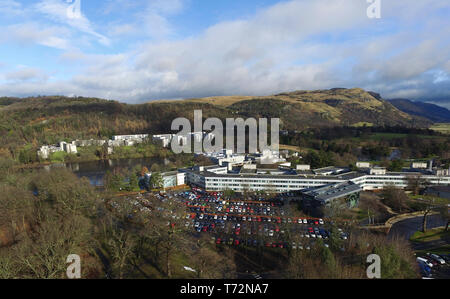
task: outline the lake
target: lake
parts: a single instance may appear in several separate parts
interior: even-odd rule
[[[138,158],[136,159],[129,159],[107,160],[91,161],[87,162],[65,163],[60,163],[43,166],[43,168],[48,170],[64,167],[71,170],[79,177],[85,177],[89,179],[90,183],[94,186],[98,187],[102,187],[104,184],[103,180],[106,172],[108,171],[112,171],[115,169],[126,169],[130,170],[139,165],[147,167],[149,170],[153,164],[166,165],[169,163],[169,159],[153,158]]]

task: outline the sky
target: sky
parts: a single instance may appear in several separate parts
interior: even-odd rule
[[[340,87],[349,88],[358,87],[377,92],[385,98],[405,98],[436,103],[450,108],[450,0],[295,0],[288,1],[266,0],[89,0],[0,0],[0,96],[19,96],[56,95],[97,97],[131,103],[140,103],[160,99],[174,99],[229,95],[267,95],[296,90],[313,90]],[[373,1],[380,2],[380,18],[369,18],[367,10]]]

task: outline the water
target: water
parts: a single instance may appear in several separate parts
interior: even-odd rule
[[[44,166],[44,168],[49,170],[52,169],[64,167],[71,170],[79,177],[86,177],[90,181],[91,185],[98,187],[104,186],[104,177],[107,171],[113,171],[116,169],[125,169],[130,170],[137,166],[144,166],[150,169],[154,164],[163,165],[167,165],[170,161],[166,159],[156,158],[138,158],[136,159],[130,159],[108,160],[73,163],[61,163]]]

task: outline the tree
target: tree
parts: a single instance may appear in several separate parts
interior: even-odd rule
[[[405,209],[406,211],[407,207],[406,203],[408,199],[408,197],[405,192],[401,189],[397,188],[394,186],[386,186],[383,191],[382,196],[383,194],[383,198],[382,200],[384,204],[390,207],[395,211],[399,213],[402,213]]]
[[[426,179],[422,178],[422,175],[420,174],[416,175],[414,175],[408,176],[408,184],[407,189],[411,191],[414,195],[418,195],[421,190],[426,187],[427,183]]]
[[[150,181],[150,188],[153,189],[160,189],[164,187],[164,184],[163,179],[161,173],[157,172],[155,172],[151,174]]]
[[[403,161],[399,159],[395,159],[397,160],[393,160],[388,168],[389,171],[397,171],[397,172],[402,170],[403,166]]]

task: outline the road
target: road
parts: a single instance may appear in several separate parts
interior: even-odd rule
[[[407,219],[394,224],[389,232],[389,236],[399,236],[403,237],[408,240],[409,240],[414,233],[422,229],[423,216]],[[434,228],[446,225],[446,222],[442,219],[440,215],[434,215],[428,216],[427,225],[428,229]]]

